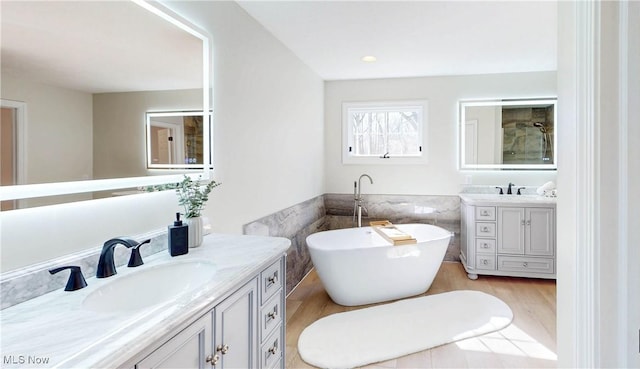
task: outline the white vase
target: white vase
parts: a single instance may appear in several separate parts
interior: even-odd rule
[[[188,246],[191,248],[199,247],[203,241],[203,223],[201,217],[195,217],[191,218],[187,218],[186,222],[188,226]]]

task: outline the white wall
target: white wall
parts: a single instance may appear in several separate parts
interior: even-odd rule
[[[559,116],[558,136],[561,143],[558,187],[561,194],[558,199],[558,288],[557,295],[558,367],[640,368],[639,338],[640,324],[640,255],[638,226],[640,199],[635,193],[640,184],[640,178],[637,169],[640,165],[640,131],[637,122],[640,117],[640,76],[637,66],[640,61],[640,6],[633,2],[560,2],[558,18],[563,20],[559,25]]]
[[[4,73],[2,75],[1,93],[2,99],[26,102],[26,183],[42,183],[90,179],[92,175],[92,94],[44,84],[23,76],[19,77]]]
[[[170,2],[172,8],[212,34],[213,40],[215,130],[214,135],[216,169],[214,176],[224,184],[213,191],[204,215],[210,217],[215,231],[240,233],[243,224],[324,193],[323,127],[323,81],[296,57],[233,2],[187,2]],[[104,199],[73,204],[4,212],[0,213],[2,256],[0,266],[3,272],[57,256],[99,245],[111,236],[144,232],[165,227],[171,222],[178,207],[173,192]]]
[[[363,189],[366,193],[387,194],[407,194],[454,195],[458,193],[466,175],[471,175],[472,184],[507,185],[510,181],[518,185],[540,185],[556,177],[555,172],[523,172],[509,171],[499,172],[477,171],[460,172],[457,168],[458,153],[457,104],[460,99],[477,99],[557,96],[556,72],[530,73],[413,78],[325,82],[325,109],[326,189],[328,193],[352,193],[353,183],[363,172],[372,176],[374,184]],[[400,100],[403,99],[424,99],[429,101],[428,126],[428,164],[395,166],[385,165],[342,165],[341,160],[341,106],[342,102],[363,101]]]
[[[501,107],[467,107],[465,117],[467,121],[472,120],[477,120],[477,162],[474,164],[489,164],[502,163],[502,141],[496,142],[502,136],[501,111]]]
[[[197,90],[149,91],[93,94],[94,124],[93,148],[94,158],[94,179],[144,176],[148,174],[146,166],[146,148],[145,113],[149,111],[194,110],[202,110],[202,89]]]
[[[65,255],[71,253],[101,246],[108,239],[118,236],[139,234],[168,226],[179,209],[173,192],[151,193],[139,195],[125,196],[16,210],[0,213],[0,227],[1,247],[0,272],[5,272]]]
[[[640,367],[640,313],[640,225],[640,198],[635,194],[640,187],[640,134],[640,87],[640,68],[637,67],[640,63],[640,2],[628,2],[627,22],[628,28],[628,37],[627,41],[628,55],[626,68],[628,75],[626,88],[628,93],[626,110],[627,130],[620,136],[626,140],[627,157],[626,170],[628,177],[620,185],[627,189],[626,207],[623,214],[627,221],[624,225],[626,229],[625,241],[627,246],[626,255],[620,255],[621,266],[627,273],[627,290],[636,292],[625,295],[627,301],[626,314],[619,323],[628,328],[625,341],[627,345],[619,348],[622,354],[627,354],[627,366],[632,367]]]
[[[234,2],[187,2],[168,2],[169,7],[211,33],[213,38],[214,120],[214,157],[215,163],[214,177],[223,184],[214,190],[204,213],[212,219],[214,230],[240,234],[242,225],[261,217],[324,193],[323,98],[323,81]]]

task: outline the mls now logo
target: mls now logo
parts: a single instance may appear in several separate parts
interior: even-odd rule
[[[3,355],[3,364],[10,364],[14,365],[21,364],[28,364],[45,365],[49,363],[49,357],[40,357],[32,355]]]

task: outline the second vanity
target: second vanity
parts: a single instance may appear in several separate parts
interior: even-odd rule
[[[556,199],[542,196],[518,195],[461,194],[461,261],[470,279],[477,279],[479,275],[489,275],[546,278],[553,279],[556,275],[556,231],[555,227]]]
[[[55,291],[3,310],[1,314],[3,367],[116,368],[229,368],[233,367],[284,368],[285,322],[285,252],[291,243],[287,238],[222,235],[212,234],[205,237],[202,247],[190,249],[188,254],[173,258],[165,251],[146,257],[144,265],[136,268],[119,267],[116,275],[105,279],[87,278],[88,287],[73,292]],[[160,302],[145,303],[145,299],[151,300],[173,285],[182,283],[182,277],[187,290]],[[164,279],[159,271],[169,267],[181,272]],[[143,283],[137,291],[121,292],[129,283]],[[190,269],[205,268],[204,272],[185,273],[184,264]],[[193,277],[204,279],[195,281],[197,288],[188,289],[188,283],[194,283]]]

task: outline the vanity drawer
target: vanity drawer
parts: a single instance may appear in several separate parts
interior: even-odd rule
[[[476,237],[495,237],[496,235],[496,224],[491,222],[477,222],[476,225]]]
[[[278,260],[262,272],[261,273],[261,304],[263,304],[280,289],[281,285],[281,278],[283,278],[281,261]]]
[[[522,272],[530,272],[552,274],[554,273],[554,258],[532,258],[512,256],[498,256],[498,270]]]
[[[271,336],[268,337],[266,341],[261,347],[261,355],[260,360],[261,368],[273,368],[280,361],[282,354],[282,327],[278,326]]]
[[[260,315],[260,322],[261,342],[263,342],[276,326],[278,326],[282,320],[282,295],[283,291],[281,290],[273,296],[271,300],[270,300],[262,307]]]
[[[482,221],[487,220],[496,220],[496,208],[494,207],[482,206],[478,206],[475,210],[475,216],[476,220]]]
[[[476,241],[476,252],[479,253],[491,253],[495,254],[496,248],[496,240],[494,239],[485,239],[477,238]]]
[[[476,269],[483,270],[496,270],[495,260],[495,256],[491,255],[477,255],[476,258]]]

